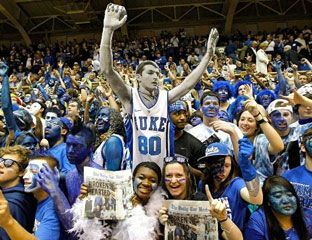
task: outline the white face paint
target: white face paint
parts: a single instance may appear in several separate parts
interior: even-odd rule
[[[33,192],[39,189],[40,187],[39,183],[37,182],[36,177],[37,174],[43,166],[44,163],[48,163],[44,160],[38,160],[34,159],[36,160],[31,160],[25,170],[25,175],[23,176],[25,192]]]
[[[41,105],[38,103],[37,102],[33,103],[30,107],[29,111],[32,115],[36,116],[34,115],[38,114],[41,108]]]

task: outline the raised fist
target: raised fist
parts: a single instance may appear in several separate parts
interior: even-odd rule
[[[122,6],[110,3],[111,4],[108,4],[105,12],[104,21],[104,28],[108,28],[114,30],[118,29],[119,28],[126,22],[127,18],[127,13],[124,7]]]

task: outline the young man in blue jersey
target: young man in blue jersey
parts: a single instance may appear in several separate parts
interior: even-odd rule
[[[30,160],[23,176],[25,191],[33,194],[38,203],[35,215],[35,225],[33,231],[33,233],[18,223],[12,215],[7,201],[1,190],[0,193],[0,226],[4,229],[11,239],[23,239],[34,240],[38,239],[43,240],[60,240],[60,223],[52,199],[47,192],[40,188],[36,178],[39,171],[43,171],[44,167],[51,169],[57,168],[58,162],[56,159],[50,156],[33,156]]]
[[[86,166],[101,169],[101,167],[93,161],[93,155],[95,140],[95,134],[92,129],[82,126],[76,129],[69,134],[66,141],[66,155],[70,163],[75,165],[75,168],[67,173],[65,177],[65,188],[66,195],[59,186],[59,182],[58,173],[45,167],[38,175],[38,181],[43,190],[49,193],[55,205],[58,216],[65,230],[68,230],[72,228],[72,213],[69,211],[76,200],[80,193],[80,187],[83,182],[84,168]]]
[[[105,14],[103,31],[100,48],[100,55],[101,69],[113,90],[122,102],[124,112],[130,115],[129,122],[133,124],[127,130],[131,132],[133,136],[129,136],[130,144],[130,150],[132,154],[133,162],[133,169],[140,161],[153,161],[162,167],[164,157],[173,154],[173,149],[170,145],[173,141],[173,137],[169,133],[168,104],[173,103],[191,90],[200,79],[215,51],[216,44],[218,39],[218,33],[216,29],[211,30],[207,46],[207,52],[199,64],[186,78],[181,84],[168,92],[159,89],[159,83],[161,79],[161,71],[156,63],[152,61],[144,61],[137,67],[136,74],[138,85],[137,89],[132,88],[124,83],[120,75],[113,69],[112,46],[112,39],[114,31],[119,28],[126,22],[127,16],[126,9],[122,6],[112,4],[108,4]]]
[[[284,173],[283,176],[292,183],[300,200],[301,205],[306,219],[310,219],[312,223],[312,129],[310,128],[306,130],[301,138],[301,151],[305,158],[305,164],[290,170]],[[308,232],[312,233],[312,229]]]

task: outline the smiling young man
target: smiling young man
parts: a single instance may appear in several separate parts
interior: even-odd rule
[[[21,181],[25,171],[25,167],[27,166],[28,162],[28,158],[30,151],[25,148],[21,146],[15,146],[11,147],[5,148],[0,149],[0,186],[3,194],[8,204],[11,214],[18,223],[29,232],[32,231],[34,224],[35,211],[36,207],[36,202],[32,195],[25,192],[24,187]],[[3,229],[0,226],[0,232],[1,240],[6,240],[10,239]]]
[[[287,101],[282,99],[277,99],[270,103],[267,109],[268,117],[269,115],[269,120],[272,126],[282,138],[284,145],[284,151],[277,155],[273,156],[271,161],[275,166],[275,173],[279,175],[286,171],[290,169],[290,166],[294,165],[293,160],[289,164],[289,154],[290,142],[296,140],[295,128],[290,126],[293,120],[293,109],[291,106],[287,105]]]
[[[191,134],[202,142],[206,144],[206,147],[209,143],[216,142],[222,142],[228,146],[232,150],[234,150],[235,154],[238,152],[238,144],[237,146],[238,139],[242,138],[243,136],[241,132],[235,124],[228,122],[221,121],[218,117],[220,107],[220,103],[219,96],[213,92],[208,91],[203,94],[201,101],[201,111],[203,114],[203,121],[204,122],[189,130],[190,135]]]
[[[113,68],[112,41],[114,31],[119,28],[126,22],[127,15],[125,7],[113,4],[108,4],[105,13],[103,30],[100,48],[100,54],[101,70],[104,74],[113,90],[122,102],[124,112],[129,115],[129,131],[130,149],[133,160],[133,169],[139,162],[150,161],[156,162],[162,168],[164,156],[165,157],[173,154],[172,139],[169,135],[168,105],[174,102],[191,90],[200,79],[215,51],[216,44],[218,40],[218,33],[216,29],[211,30],[207,45],[207,51],[199,64],[185,79],[181,84],[168,92],[159,88],[159,83],[161,79],[161,70],[155,62],[151,61],[144,61],[137,66],[136,73],[136,77],[138,84],[138,88],[132,88],[124,83],[123,79]]]

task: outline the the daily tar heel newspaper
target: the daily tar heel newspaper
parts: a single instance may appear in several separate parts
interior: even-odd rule
[[[88,196],[83,200],[85,201],[84,208],[85,217],[90,218],[97,218],[103,220],[120,220],[125,219],[129,211],[132,207],[131,198],[133,194],[132,179],[132,175],[131,170],[115,171],[100,170],[93,168],[88,167],[84,167],[84,182],[88,187]]]
[[[218,224],[216,218],[212,217],[208,209],[209,205],[209,201],[191,201],[167,200],[164,206],[168,207],[168,220],[165,226],[165,240],[173,240],[177,239],[192,240],[218,240]]]

